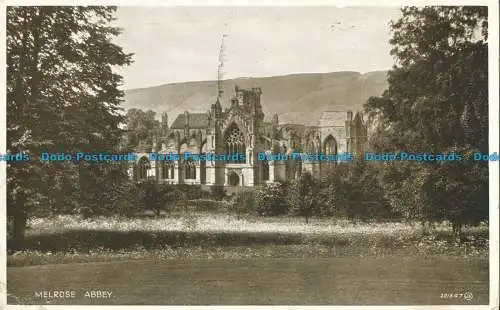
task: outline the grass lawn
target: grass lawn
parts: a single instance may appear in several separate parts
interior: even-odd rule
[[[60,216],[51,219],[35,218],[30,221],[26,242],[27,250],[9,254],[7,268],[9,303],[16,304],[230,304],[341,304],[394,305],[417,304],[488,304],[488,227],[471,228],[466,231],[470,240],[464,244],[455,243],[448,225],[438,225],[431,235],[422,236],[421,226],[398,223],[353,224],[345,221],[317,219],[308,224],[297,218],[239,218],[222,214],[194,213],[149,219],[100,218],[85,220],[69,216]],[[76,290],[75,299],[35,299],[35,291],[56,290]],[[83,297],[86,289],[113,291],[112,299],[91,299]],[[462,294],[467,292],[473,293],[472,301],[461,298],[441,299],[443,293]]]
[[[147,260],[36,266],[7,268],[9,303],[38,304],[44,303],[61,304],[169,304],[173,305],[192,304],[256,304],[277,305],[281,304],[338,305],[362,304],[373,305],[446,304],[488,304],[488,261],[484,259],[469,259],[465,260],[447,257],[431,258],[421,258],[392,256],[381,258],[371,258],[288,259],[197,260]],[[76,290],[76,299],[44,300],[34,298],[35,291],[53,289]],[[112,299],[90,299],[84,297],[84,292],[91,289],[112,291]],[[461,293],[472,292],[474,296],[470,302],[462,298],[442,299],[441,293]]]

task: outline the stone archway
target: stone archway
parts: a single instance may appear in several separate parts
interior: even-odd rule
[[[139,159],[137,167],[137,180],[147,180],[148,178],[148,170],[152,167],[148,158],[144,156]]]
[[[234,186],[238,186],[240,183],[240,178],[238,174],[236,172],[232,171],[228,176],[228,181],[229,185]]]
[[[329,136],[325,139],[324,144],[323,151],[328,155],[337,155],[338,145],[336,139],[331,135],[327,135]]]
[[[324,163],[322,163],[322,164],[324,168],[331,167],[335,167],[333,166],[337,165],[338,147],[337,141],[330,133],[324,141],[323,152],[324,150],[325,155],[329,157],[331,159]]]

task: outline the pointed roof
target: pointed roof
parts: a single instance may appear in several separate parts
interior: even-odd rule
[[[203,128],[207,128],[208,126],[209,120],[208,122],[209,117],[207,113],[190,113],[188,114],[189,122],[189,128],[198,129]],[[171,126],[172,129],[183,129],[185,126],[187,120],[186,119],[186,115],[184,114],[179,114]]]

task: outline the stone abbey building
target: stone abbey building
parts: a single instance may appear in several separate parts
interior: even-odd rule
[[[223,110],[218,98],[207,113],[186,113],[178,115],[169,127],[166,112],[162,116],[161,134],[155,138],[152,154],[178,154],[179,160],[155,160],[150,153],[138,153],[138,160],[129,171],[132,178],[136,180],[152,179],[162,182],[174,184],[198,184],[210,186],[252,186],[261,185],[271,182],[288,180],[296,178],[304,171],[309,171],[315,176],[319,176],[327,167],[338,163],[334,161],[302,160],[272,160],[269,156],[263,160],[263,153],[269,154],[334,154],[351,153],[355,155],[363,152],[367,134],[367,129],[359,112],[354,115],[351,111],[324,111],[317,126],[309,126],[297,124],[280,124],[276,114],[270,122],[265,122],[261,104],[261,88],[243,89],[236,86],[235,93],[230,102],[230,107]],[[184,157],[186,153],[197,154],[246,154],[241,158],[222,160],[198,160]]]

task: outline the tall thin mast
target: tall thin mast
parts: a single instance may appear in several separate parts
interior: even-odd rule
[[[225,53],[224,38],[228,35],[224,34],[223,34],[220,47],[219,54],[219,61],[217,75],[218,98],[219,99],[220,99],[223,93],[223,74],[224,74],[223,70],[225,57]]]

